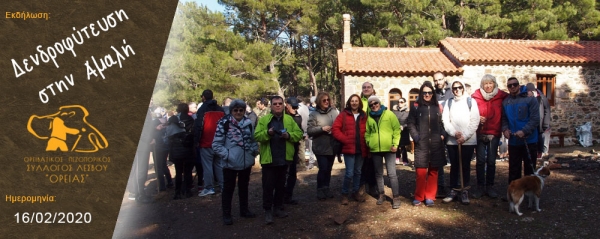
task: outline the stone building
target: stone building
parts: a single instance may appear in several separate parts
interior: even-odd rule
[[[600,42],[590,41],[510,40],[486,39],[446,38],[440,41],[437,48],[383,48],[353,47],[350,42],[350,16],[346,14],[344,18],[344,40],[342,49],[338,49],[338,73],[342,83],[342,103],[351,94],[361,92],[361,86],[364,81],[373,83],[376,93],[389,108],[401,97],[414,101],[421,84],[426,80],[433,81],[433,74],[438,71],[444,73],[450,85],[454,79],[459,79],[472,86],[471,92],[478,89],[483,75],[492,73],[497,79],[501,90],[507,91],[506,82],[509,77],[516,76],[522,85],[532,82],[548,97],[551,105],[552,122],[551,126],[553,134],[565,133],[565,145],[575,144],[576,127],[591,121],[594,139],[600,135],[600,101],[595,98],[600,92]],[[553,143],[557,143],[557,138],[553,138]]]

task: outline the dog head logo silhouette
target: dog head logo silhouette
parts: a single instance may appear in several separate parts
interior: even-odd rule
[[[43,140],[47,140],[47,144],[46,151],[78,152],[85,153],[91,153],[96,152],[100,149],[104,149],[108,147],[108,142],[102,133],[99,131],[86,120],[89,114],[86,108],[80,105],[61,106],[57,113],[39,116],[34,114],[29,118],[27,126],[28,131],[37,138]]]

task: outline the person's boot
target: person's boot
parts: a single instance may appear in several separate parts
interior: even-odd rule
[[[356,195],[361,197],[360,198],[360,199],[364,199],[361,201],[357,199],[357,201],[364,202],[364,200],[366,190],[366,185],[364,184],[362,184],[359,188],[358,192],[356,192]]]
[[[288,214],[282,210],[277,207],[275,207],[274,210],[273,215],[279,218],[284,218],[288,216]]]
[[[247,208],[242,208],[240,211],[240,216],[246,218],[255,218],[256,216],[256,214],[252,212],[246,207]]]
[[[327,196],[326,195],[323,188],[318,188],[317,191],[317,196],[318,200],[325,200]]]
[[[349,201],[348,199],[348,195],[346,194],[342,194],[341,199],[341,204],[344,205],[348,205]]]
[[[265,210],[265,222],[268,226],[269,225],[273,224],[273,213],[271,209],[267,209],[269,210]]]
[[[392,208],[394,209],[398,209],[400,206],[401,202],[400,200],[400,196],[395,196],[393,197],[393,201]]]
[[[385,200],[386,199],[385,194],[379,194],[379,196],[376,203],[378,205],[382,205]]]
[[[486,193],[490,198],[494,198],[494,199],[498,197],[498,193],[494,190],[493,186],[488,186],[486,192]]]
[[[468,191],[464,190],[461,193],[461,203],[464,205],[469,205],[470,203],[468,195]]]
[[[329,190],[329,187],[325,187],[324,190],[324,192],[327,198],[334,198],[334,197],[333,193]]]
[[[224,212],[223,215],[223,221],[224,225],[232,225],[233,223],[232,218],[230,213],[228,213]]]
[[[453,190],[451,190],[448,194],[446,198],[443,199],[444,204],[445,203],[448,203],[453,201],[457,195],[457,191]]]
[[[476,189],[474,190],[473,190],[472,194],[473,198],[478,199],[482,197],[484,193],[484,186],[482,185],[478,185]]]

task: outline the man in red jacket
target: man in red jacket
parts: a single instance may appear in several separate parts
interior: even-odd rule
[[[204,90],[201,96],[203,103],[196,113],[197,117],[194,123],[194,145],[199,148],[202,165],[204,180],[204,189],[199,194],[200,197],[215,194],[214,183],[215,176],[222,190],[223,187],[223,171],[220,159],[214,152],[212,148],[212,144],[217,127],[217,123],[224,115],[224,111],[222,107],[218,106],[217,102],[213,97],[213,92],[210,90]]]
[[[495,176],[496,166],[495,166],[501,132],[502,101],[509,95],[498,89],[498,85],[494,76],[486,73],[481,80],[480,88],[473,93],[472,98],[476,100],[479,109],[480,119],[480,124],[477,131],[476,165],[477,187],[472,194],[473,198],[478,198],[482,197],[484,193],[493,198],[498,198],[498,193],[493,189]]]

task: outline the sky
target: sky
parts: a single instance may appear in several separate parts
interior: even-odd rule
[[[209,10],[213,11],[224,12],[224,7],[221,5],[219,5],[217,0],[181,0],[184,2],[195,2],[199,5],[203,5],[208,7]]]

